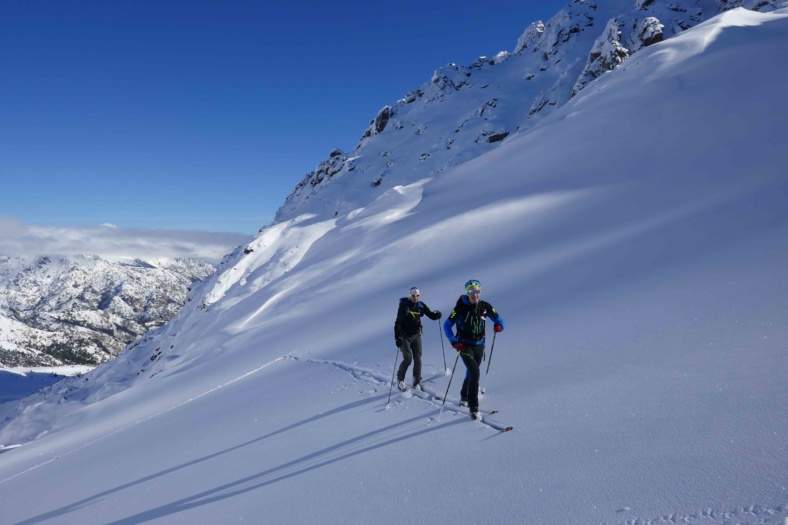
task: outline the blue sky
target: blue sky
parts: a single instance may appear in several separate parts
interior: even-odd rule
[[[520,34],[533,20],[549,20],[568,0],[532,2],[502,0],[472,1],[323,2],[179,1],[10,1],[4,2],[0,20],[0,60],[4,77],[0,85],[0,181],[0,217],[26,225],[53,227],[83,227],[107,223],[126,228],[235,232],[250,235],[269,222],[295,184],[335,147],[352,150],[376,111],[428,80],[436,68],[451,62],[467,65],[480,56],[513,49]]]

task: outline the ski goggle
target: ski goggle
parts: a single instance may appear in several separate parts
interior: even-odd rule
[[[410,289],[410,295],[413,296],[420,296],[420,291],[418,288],[414,287]]]
[[[467,293],[469,295],[480,295],[481,291],[482,290],[475,289],[471,289],[473,290],[468,290]]]
[[[480,282],[477,280],[470,280],[465,283],[465,286],[466,292],[473,286],[480,288],[481,288]]]

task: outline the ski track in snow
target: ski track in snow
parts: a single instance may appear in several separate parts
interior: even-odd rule
[[[370,383],[376,386],[388,386],[393,387],[391,375],[360,367],[343,362],[300,357],[290,354],[286,358],[300,362],[333,366],[347,372],[356,379]],[[438,422],[443,411],[447,410],[469,418],[469,413],[457,404],[447,399],[445,404],[438,401],[437,397],[443,398],[444,392],[435,392],[430,389],[419,391],[410,388],[401,394],[406,399],[416,398],[433,406],[441,411],[437,417],[429,417],[429,424]],[[483,419],[477,422],[499,433],[505,429],[506,425],[484,420],[488,415],[483,413]],[[444,377],[443,374],[437,374],[422,381],[422,389],[427,381],[440,377]]]
[[[761,524],[788,525],[788,503],[771,507],[755,505],[737,507],[731,510],[707,509],[690,514],[668,514],[652,519],[635,518],[616,523],[616,525],[659,525],[666,524],[733,525],[750,525]],[[632,511],[628,506],[615,512],[622,513]]]

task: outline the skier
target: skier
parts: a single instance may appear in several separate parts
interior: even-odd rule
[[[443,325],[444,331],[451,344],[459,353],[467,369],[466,374],[461,390],[461,406],[469,406],[472,419],[479,419],[479,407],[478,394],[480,375],[480,366],[483,360],[485,344],[485,318],[490,318],[494,323],[494,330],[497,334],[504,329],[504,321],[492,305],[480,298],[481,286],[478,280],[468,280],[465,285],[466,294],[460,297],[451,313]],[[455,324],[457,328],[456,336],[452,331]]]
[[[412,287],[409,292],[409,297],[404,297],[400,299],[397,315],[394,327],[396,345],[403,354],[403,360],[397,372],[398,382],[398,387],[401,391],[406,389],[404,381],[408,368],[413,360],[414,363],[413,372],[413,388],[421,391],[422,347],[421,339],[422,331],[421,317],[425,315],[432,320],[438,320],[442,315],[440,311],[431,311],[424,303],[419,300],[420,292],[417,287]]]

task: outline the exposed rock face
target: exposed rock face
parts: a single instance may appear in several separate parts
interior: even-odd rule
[[[644,19],[635,21],[632,32],[629,39],[629,49],[631,53],[637,51],[643,47],[646,47],[662,41],[664,38],[664,25],[660,23],[658,19],[654,17],[647,17]]]
[[[608,22],[602,35],[598,38],[589,54],[588,62],[581,75],[575,84],[572,92],[574,96],[589,83],[604,73],[614,69],[624,62],[630,55],[629,50],[621,45],[621,40],[622,34],[620,21],[614,18]]]
[[[164,259],[115,263],[93,256],[24,258],[0,256],[0,364],[7,366],[48,366],[66,364],[97,364],[110,359],[143,334],[166,323],[175,316],[184,304],[190,284],[213,273],[214,267],[200,261],[184,259]]]
[[[384,131],[391,117],[393,116],[394,112],[393,108],[390,106],[386,106],[380,110],[374,121],[374,129],[376,133],[380,133]]]

